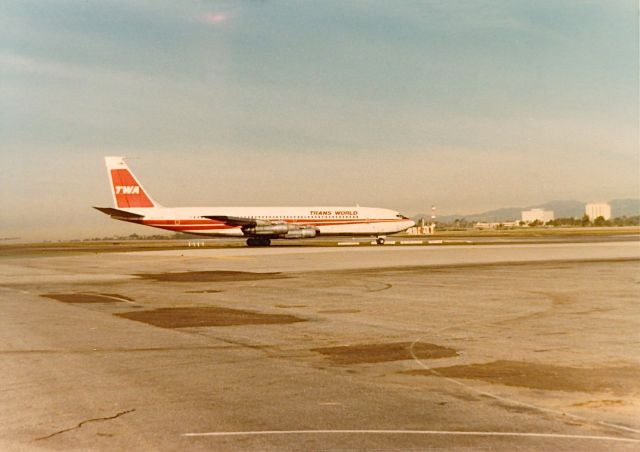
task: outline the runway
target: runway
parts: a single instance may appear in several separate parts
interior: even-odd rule
[[[1,346],[0,447],[6,450],[205,450],[394,449],[461,448],[503,450],[638,450],[640,444],[640,245],[638,241],[588,243],[546,243],[428,247],[294,247],[167,250],[146,252],[48,256],[16,255],[0,259],[0,342]]]

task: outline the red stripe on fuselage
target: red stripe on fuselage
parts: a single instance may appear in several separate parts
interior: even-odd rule
[[[380,219],[340,219],[289,219],[272,218],[268,219],[258,219],[258,221],[262,221],[279,222],[291,224],[297,224],[307,226],[324,226],[342,224],[359,224],[398,222],[406,220],[394,219],[388,219],[384,218]],[[236,227],[227,224],[221,221],[209,220],[183,220],[179,219],[173,220],[145,220],[141,222],[148,226],[191,226],[225,226]]]
[[[136,222],[149,226],[172,231],[205,231],[209,230],[213,231],[238,228],[238,226],[229,225],[221,221],[202,219],[180,219],[176,220],[135,220],[132,222]],[[403,219],[306,219],[302,219],[298,220],[273,218],[265,221],[278,221],[301,226],[341,226],[406,221]]]
[[[226,224],[223,222],[214,220],[202,219],[178,219],[162,220],[146,219],[142,221],[146,224],[161,225],[173,225],[178,224],[183,225],[187,225],[191,224],[196,225],[211,225]]]
[[[150,226],[163,229],[177,231],[183,231],[200,230],[198,231],[211,230],[213,231],[218,230],[224,230],[238,228],[237,226],[224,225],[214,226],[190,226],[186,225],[184,226],[180,225],[168,226],[170,225],[160,226],[148,225]]]
[[[402,219],[310,219],[312,218],[302,219],[274,218],[267,219],[256,219],[256,221],[281,222],[293,224],[305,224],[322,225],[326,223],[341,224],[360,224],[386,222],[395,222],[406,221]],[[142,223],[150,225],[196,225],[204,225],[227,224],[221,221],[202,219],[175,219],[165,220],[145,219]]]

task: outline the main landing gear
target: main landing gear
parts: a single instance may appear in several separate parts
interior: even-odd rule
[[[270,246],[271,242],[272,241],[268,238],[258,237],[249,237],[246,242],[247,246],[251,247],[266,246]]]
[[[385,241],[385,238],[383,237],[378,237],[376,240],[377,245],[384,245]]]

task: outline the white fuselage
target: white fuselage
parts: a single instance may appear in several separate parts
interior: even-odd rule
[[[383,235],[397,233],[413,226],[414,222],[394,211],[388,209],[364,207],[317,206],[307,207],[193,207],[173,208],[163,207],[151,198],[135,177],[125,162],[123,157],[107,156],[105,160],[115,207],[94,207],[115,219],[177,232],[215,236],[246,236],[248,246],[269,246],[271,238],[284,238],[288,239],[311,238],[320,235]]]
[[[205,218],[205,216],[225,216],[252,219],[273,223],[286,223],[316,228],[319,235],[360,235],[367,236],[391,234],[403,231],[414,226],[414,222],[395,211],[380,208],[362,207],[320,206],[322,207],[193,207],[171,208],[162,207],[121,209],[133,213],[143,215],[143,218],[127,219],[127,221],[173,231],[214,236],[244,236],[243,230],[237,226],[231,226],[221,221]]]

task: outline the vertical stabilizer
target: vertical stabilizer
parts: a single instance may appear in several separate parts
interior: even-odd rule
[[[145,191],[142,186],[133,174],[125,162],[123,157],[109,156],[105,159],[113,196],[115,208],[147,208],[160,207]]]

